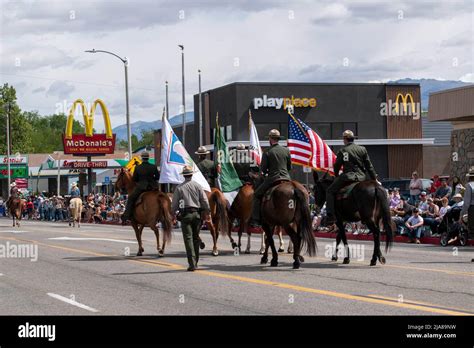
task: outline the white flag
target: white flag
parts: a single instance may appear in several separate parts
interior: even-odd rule
[[[178,184],[183,182],[184,178],[181,174],[184,167],[187,165],[193,168],[193,173],[192,180],[197,182],[206,191],[212,191],[208,183],[174,132],[167,119],[163,117],[162,126],[162,144],[160,170],[160,183],[165,183]]]
[[[254,160],[257,165],[260,165],[261,160],[262,156],[262,150],[259,143],[258,133],[251,117],[250,110],[249,113],[249,127],[250,139],[249,150],[251,158]]]

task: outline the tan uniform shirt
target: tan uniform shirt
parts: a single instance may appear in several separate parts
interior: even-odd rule
[[[202,188],[197,182],[187,179],[185,181],[177,186],[174,192],[172,202],[172,213],[176,212],[178,209],[189,208],[194,208],[206,210],[210,210],[209,203],[207,197]],[[179,203],[182,201],[182,204]]]

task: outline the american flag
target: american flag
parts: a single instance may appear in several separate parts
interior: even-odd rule
[[[293,163],[300,164],[311,167],[314,169],[320,169],[327,170],[333,174],[334,168],[334,163],[336,160],[336,156],[326,143],[313,130],[300,120],[289,114],[289,128],[288,147],[290,151],[290,155]]]

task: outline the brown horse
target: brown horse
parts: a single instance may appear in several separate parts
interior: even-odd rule
[[[267,240],[264,253],[261,259],[261,264],[266,264],[268,261],[268,248],[271,247],[272,255],[271,266],[276,267],[278,264],[278,253],[275,247],[273,237],[273,233],[276,226],[280,226],[284,228],[294,245],[293,256],[294,261],[293,268],[298,269],[302,260],[300,254],[304,248],[310,256],[316,255],[316,242],[312,231],[309,204],[309,198],[306,189],[299,183],[295,181],[283,181],[269,189],[262,201],[261,211],[262,213],[262,227],[265,232]]]
[[[232,246],[234,249],[238,247],[240,253],[241,245],[241,240],[243,232],[247,233],[248,237],[247,246],[245,250],[245,254],[250,254],[250,245],[251,233],[249,227],[249,221],[251,217],[253,207],[254,189],[252,184],[248,183],[241,187],[230,208],[228,214],[230,223],[228,233]],[[232,228],[232,223],[235,219],[239,219],[238,244],[236,244],[234,240],[231,236]]]
[[[131,222],[135,232],[139,247],[137,256],[142,256],[144,250],[141,237],[144,227],[148,227],[154,231],[156,237],[157,243],[158,256],[163,256],[166,243],[171,240],[172,223],[171,208],[171,201],[168,195],[158,190],[155,190],[142,193],[134,207]],[[136,184],[132,179],[131,173],[127,170],[122,168],[115,184],[116,191],[126,190],[130,196],[135,188]],[[159,230],[157,225],[161,221],[164,234],[162,247],[160,249]]]
[[[26,200],[19,198],[12,198],[9,203],[8,205],[8,209],[9,213],[12,217],[13,221],[13,227],[18,226],[16,227],[20,227],[20,222],[22,218],[22,213],[25,208],[26,204]]]
[[[213,239],[213,247],[212,256],[218,256],[217,242],[219,234],[219,232],[224,235],[228,235],[229,224],[227,212],[227,207],[228,203],[223,193],[217,188],[211,188],[211,192],[205,191],[209,202],[210,208],[210,216],[205,217],[204,219]]]

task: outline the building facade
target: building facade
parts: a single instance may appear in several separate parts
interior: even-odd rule
[[[434,139],[425,139],[422,134],[420,84],[376,84],[316,83],[234,83],[207,91],[202,93],[202,128],[204,145],[213,149],[213,129],[216,124],[216,116],[219,115],[219,122],[230,146],[234,146],[239,142],[248,143],[249,137],[248,121],[250,111],[263,145],[267,144],[265,137],[270,129],[277,128],[285,138],[288,133],[288,115],[284,107],[291,103],[295,108],[295,115],[313,129],[336,151],[342,144],[341,136],[344,129],[350,129],[357,135],[357,143],[366,146],[380,178],[389,178],[410,177],[413,169],[423,175],[423,144],[432,144]],[[199,147],[199,95],[194,95],[194,139],[187,139],[186,147],[190,150]],[[294,175],[301,177],[302,169],[296,167]]]

